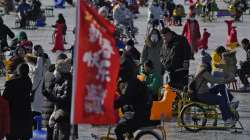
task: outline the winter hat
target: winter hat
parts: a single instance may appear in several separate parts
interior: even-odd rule
[[[60,73],[69,73],[71,70],[71,64],[64,60],[60,60],[59,61],[58,60],[56,64],[55,68],[56,66],[56,71]]]
[[[202,50],[201,53],[201,64],[209,64],[210,66],[212,58],[211,57],[205,50]]]
[[[18,40],[27,40],[27,34],[23,31],[21,31],[18,36]]]
[[[60,60],[64,60],[69,57],[66,55],[67,54],[61,53],[57,56],[56,61]]]

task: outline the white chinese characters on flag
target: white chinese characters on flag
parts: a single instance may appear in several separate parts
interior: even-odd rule
[[[113,105],[114,100],[115,96],[116,82],[119,70],[119,55],[118,51],[115,46],[115,40],[113,37],[113,33],[115,29],[113,25],[112,25],[96,12],[93,8],[89,6],[85,0],[81,0],[77,2],[79,3],[78,11],[77,40],[75,60],[75,75],[73,88],[72,117],[72,123],[76,124],[83,123],[87,123],[99,125],[104,124],[111,124],[116,122],[116,115]]]

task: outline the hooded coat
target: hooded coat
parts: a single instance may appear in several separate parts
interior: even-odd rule
[[[151,41],[149,38],[150,37],[147,37],[141,56],[141,63],[143,63],[147,60],[151,60],[153,64],[155,71],[160,74],[162,73],[162,65],[160,59],[160,55],[163,43],[163,40],[161,40],[157,42],[156,43]]]

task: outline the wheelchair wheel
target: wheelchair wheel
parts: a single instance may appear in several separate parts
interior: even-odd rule
[[[157,133],[155,131],[145,130],[146,131],[141,131],[135,136],[134,140],[162,140],[161,136]]]
[[[173,115],[176,116],[178,115],[178,104],[179,102],[182,98],[181,94],[178,92],[176,92],[176,96],[174,102],[173,101],[172,107]]]
[[[183,110],[181,112],[181,122],[184,127],[185,128],[189,131],[196,132],[200,131],[206,124],[207,121],[206,116],[205,109],[200,105],[193,103],[194,104],[190,104],[183,108]]]

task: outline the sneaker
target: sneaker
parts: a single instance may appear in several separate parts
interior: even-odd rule
[[[224,123],[224,127],[230,128],[234,126],[235,126],[236,122],[231,118],[227,119]]]

